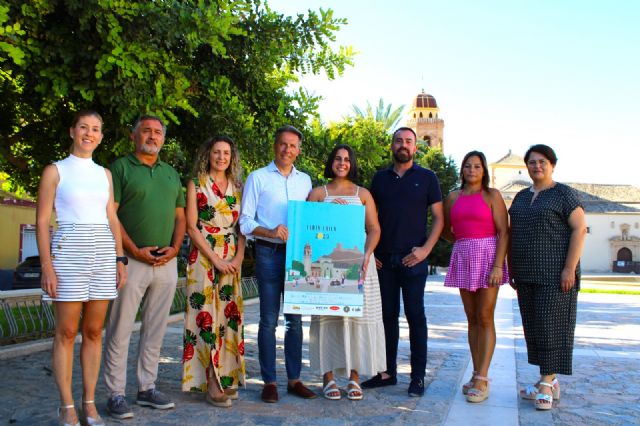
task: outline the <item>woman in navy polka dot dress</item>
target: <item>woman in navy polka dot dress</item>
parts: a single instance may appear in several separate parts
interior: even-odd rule
[[[552,176],[557,160],[555,153],[550,147],[540,144],[529,148],[525,155],[525,163],[533,183],[531,187],[520,191],[515,197],[509,211],[511,222],[511,247],[509,258],[512,285],[517,291],[528,355],[528,363],[539,366],[541,379],[535,384],[520,391],[522,398],[535,400],[535,407],[540,410],[552,409],[552,401],[560,397],[560,387],[556,374],[572,375],[572,358],[577,302],[580,280],[579,259],[583,248],[586,231],[584,210],[574,190],[567,186],[554,181]]]

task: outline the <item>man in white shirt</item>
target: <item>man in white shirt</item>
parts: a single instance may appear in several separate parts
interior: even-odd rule
[[[276,131],[273,145],[275,158],[269,165],[253,172],[248,176],[244,189],[241,208],[240,227],[243,235],[255,237],[256,261],[256,276],[258,281],[260,298],[260,318],[258,340],[260,368],[264,384],[261,397],[264,402],[273,403],[278,401],[276,382],[276,343],[275,332],[278,321],[281,300],[284,290],[285,273],[286,243],[289,233],[287,226],[287,206],[289,200],[305,201],[312,187],[310,177],[306,174],[296,169],[293,164],[300,152],[302,133],[294,127],[286,125]],[[288,379],[288,392],[307,399],[316,397],[314,393],[302,384],[299,379],[301,367],[303,334],[301,315],[285,314],[285,361]]]

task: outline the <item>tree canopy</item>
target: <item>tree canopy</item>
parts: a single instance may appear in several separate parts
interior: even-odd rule
[[[445,157],[441,149],[437,148],[431,148],[425,145],[420,145],[415,157],[416,163],[433,171],[438,177],[442,193],[443,199],[453,190],[458,186],[458,170],[454,160],[450,157]],[[434,247],[428,258],[429,264],[437,266],[448,266],[451,255],[452,244],[441,238]],[[430,216],[429,223],[432,220]]]
[[[69,146],[68,129],[74,111],[88,107],[99,111],[105,119],[105,140],[94,157],[104,165],[133,147],[128,138],[132,122],[142,113],[158,114],[169,123],[169,132],[164,157],[185,173],[198,145],[213,134],[228,133],[238,141],[245,167],[252,169],[269,158],[273,130],[286,122],[303,128],[316,110],[318,99],[303,90],[291,92],[286,88],[299,74],[325,72],[330,79],[338,75],[353,61],[350,47],[333,48],[334,35],[347,20],[334,17],[331,10],[312,11],[292,17],[277,13],[259,0],[167,1],[72,0],[0,0],[0,134],[0,172],[6,172],[14,185],[34,191],[43,166],[64,156]]]
[[[318,120],[314,120],[310,127],[306,141],[303,145],[302,157],[298,161],[298,166],[310,175],[315,185],[326,182],[323,176],[325,164],[333,147],[338,144],[348,144],[355,150],[359,171],[359,185],[368,186],[375,172],[388,164],[390,157],[389,145],[391,136],[383,127],[381,123],[370,117],[345,117],[343,120],[324,125]]]

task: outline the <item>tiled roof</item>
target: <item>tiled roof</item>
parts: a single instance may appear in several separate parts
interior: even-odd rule
[[[611,201],[625,203],[640,203],[640,187],[636,187],[631,185],[599,184],[571,183],[565,183],[569,186],[580,192],[584,192],[586,196],[591,198],[589,199],[604,199]]]
[[[352,262],[356,259],[362,259],[364,255],[357,247],[350,249],[345,249],[339,242],[331,254],[323,256],[321,257],[330,258],[334,262]]]
[[[414,108],[438,108],[435,98],[432,95],[424,93],[423,89],[422,93],[418,94],[414,100],[413,105]]]
[[[569,186],[576,190],[584,206],[586,212],[599,213],[632,213],[636,212],[640,213],[640,188],[628,185],[590,184],[576,183],[565,183]]]
[[[531,182],[530,181],[522,180],[515,180],[500,188],[500,190],[503,194],[506,193],[514,193],[514,194],[522,190],[531,186]]]
[[[564,183],[576,191],[587,213],[640,213],[640,188],[630,185],[591,184],[577,183]],[[523,189],[530,187],[531,183],[523,180],[511,182],[500,189],[506,199],[511,199],[513,195]]]
[[[514,154],[513,155],[510,149],[508,153],[508,154],[504,156],[495,162],[494,162],[489,165],[515,165],[523,167],[525,167],[524,159],[525,158]]]

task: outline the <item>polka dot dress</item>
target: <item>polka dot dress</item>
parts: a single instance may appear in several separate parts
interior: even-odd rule
[[[536,199],[532,201],[534,193],[528,189],[520,191],[514,199],[509,211],[511,223],[511,275],[515,280],[518,292],[518,298],[527,348],[529,363],[540,366],[540,374],[572,374],[572,358],[574,334],[576,318],[577,296],[580,282],[580,265],[576,266],[576,285],[568,294],[561,291],[560,278],[568,250],[571,232],[568,222],[569,217],[575,209],[582,206],[574,190],[557,182],[554,186],[538,193]]]

